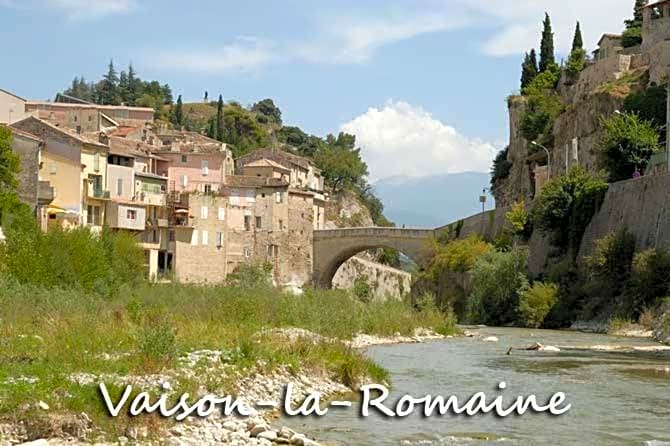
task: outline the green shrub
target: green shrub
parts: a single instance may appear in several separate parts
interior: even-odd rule
[[[560,97],[556,91],[556,87],[560,78],[560,70],[557,66],[553,66],[536,76],[530,84],[522,90],[522,94],[526,96],[528,100],[528,106],[521,118],[521,134],[528,141],[537,141],[546,146],[553,146],[553,127],[555,118],[562,113],[564,109],[564,105]],[[530,150],[535,150],[533,145]]]
[[[550,283],[535,282],[531,287],[522,291],[519,300],[519,313],[521,325],[532,328],[536,328],[542,325],[543,322],[556,302],[558,293],[558,286],[554,284]]]
[[[490,183],[492,187],[495,187],[499,181],[506,179],[509,175],[512,165],[512,163],[507,159],[509,147],[507,147],[499,152],[494,159],[491,169],[491,178]]]
[[[355,297],[362,302],[367,303],[371,301],[373,296],[372,288],[368,282],[368,276],[358,276],[354,281],[352,292]]]
[[[271,263],[243,263],[237,265],[234,271],[228,276],[226,280],[229,285],[240,288],[248,288],[269,287],[272,283],[271,273],[273,268]]]
[[[587,172],[583,168],[578,167],[573,169],[566,175],[554,178],[547,182],[535,200],[531,212],[531,219],[534,227],[551,236],[551,242],[563,252],[576,256],[582,236],[592,217],[599,208],[609,185],[602,179]]]
[[[585,260],[585,264],[587,275],[584,289],[588,299],[585,303],[584,316],[587,319],[606,312],[615,312],[620,305],[617,299],[621,296],[630,277],[635,248],[635,237],[625,228],[614,233],[610,233],[596,243],[596,248],[593,254]]]
[[[601,119],[601,125],[604,131],[603,135],[598,144],[598,150],[602,157],[601,161],[603,166],[608,172],[610,181],[614,182],[631,178],[636,168],[643,172],[652,154],[661,150],[658,131],[654,128],[651,122],[643,120],[637,114],[616,114],[610,117]]]
[[[546,276],[549,282],[558,284],[557,301],[545,318],[543,325],[547,328],[564,328],[568,327],[577,320],[582,311],[584,296],[583,286],[586,281],[583,269],[578,265],[573,257],[568,255],[564,255],[561,257],[555,258],[551,258],[547,267],[547,272]]]
[[[165,366],[175,357],[177,351],[176,336],[175,331],[171,322],[166,316],[158,315],[145,319],[137,334],[137,339],[138,349],[148,366],[153,365]]]
[[[650,249],[636,254],[633,260],[630,282],[625,292],[623,312],[633,318],[638,318],[646,308],[653,308],[666,296],[670,295],[670,251],[663,249]]]
[[[623,32],[622,37],[622,45],[624,48],[628,48],[636,46],[642,44],[643,39],[642,36],[642,27],[633,27],[628,29]]]
[[[574,76],[578,75],[585,67],[586,57],[586,52],[583,48],[579,48],[572,51],[566,65],[566,71],[569,75]]]
[[[532,232],[532,223],[529,214],[526,209],[525,201],[522,200],[517,202],[512,205],[510,210],[505,215],[506,222],[513,236],[522,238],[522,239],[527,240],[530,236]]]
[[[637,114],[641,120],[651,122],[652,125],[657,128],[665,125],[667,109],[666,105],[667,97],[667,90],[665,86],[653,85],[642,91],[631,94],[625,99],[622,111],[628,114]]]
[[[489,251],[477,260],[472,270],[473,289],[469,299],[471,321],[491,325],[503,325],[515,322],[519,299],[519,293],[528,286],[528,282],[526,277],[528,257],[528,250],[524,247],[517,247],[508,252]]]

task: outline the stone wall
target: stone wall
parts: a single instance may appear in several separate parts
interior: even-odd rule
[[[30,138],[14,133],[12,144],[12,151],[17,154],[20,160],[21,169],[16,176],[18,183],[18,195],[21,200],[30,206],[31,210],[35,211],[38,203],[38,181],[40,142],[32,138]]]
[[[382,300],[390,298],[396,299],[400,299],[411,290],[412,277],[409,273],[374,262],[360,258],[354,257],[341,266],[333,279],[333,287],[343,289],[352,289],[356,278],[361,277],[365,277],[372,290],[374,299],[378,300]]]

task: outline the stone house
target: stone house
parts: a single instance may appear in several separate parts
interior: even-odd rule
[[[20,162],[21,169],[16,176],[18,183],[18,195],[21,200],[29,206],[34,213],[42,229],[46,229],[47,219],[47,207],[52,201],[54,197],[54,192],[49,182],[40,178],[40,167],[42,152],[44,141],[37,137],[27,132],[14,128],[9,127],[12,133],[12,151],[18,155]]]
[[[32,116],[14,123],[11,127],[35,136],[44,142],[41,154],[39,175],[43,179],[50,182],[54,190],[54,198],[47,211],[50,224],[59,224],[63,226],[71,226],[81,224],[100,229],[104,220],[104,204],[108,197],[105,192],[108,147],[83,135],[57,126]]]
[[[73,129],[83,132],[99,131],[109,128],[123,126],[140,127],[148,123],[153,123],[154,111],[151,107],[135,107],[108,105],[103,105],[88,103],[67,103],[36,101],[26,101],[26,112],[56,125]]]
[[[643,24],[642,35],[643,39],[642,46],[642,51],[646,51],[660,43],[670,40],[670,0],[662,0],[646,5],[643,10]]]
[[[25,108],[26,99],[20,97],[9,91],[0,88],[0,124],[9,124],[24,119],[27,115]]]
[[[620,54],[623,50],[622,39],[622,35],[618,34],[605,33],[597,43],[598,49],[594,53],[594,59],[598,60],[605,59],[612,56]]]

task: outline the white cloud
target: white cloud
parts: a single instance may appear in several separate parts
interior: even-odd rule
[[[461,134],[454,128],[440,121],[420,107],[413,106],[405,102],[388,101],[382,108],[370,108],[366,112],[341,126],[342,131],[356,135],[357,144],[361,147],[363,157],[368,164],[372,181],[393,176],[402,175],[413,177],[470,171],[489,171],[491,161],[497,150],[492,144],[476,139],[471,139]]]
[[[146,56],[152,64],[160,68],[173,69],[196,72],[211,72],[222,73],[254,71],[271,62],[277,55],[270,44],[251,37],[239,37],[231,43],[207,50],[176,49],[160,51],[152,51]]]
[[[63,14],[68,21],[81,21],[98,19],[106,16],[131,12],[136,6],[135,0],[24,0],[20,2],[15,0],[0,0],[0,7],[9,7],[17,9],[40,10],[44,8],[57,11]]]

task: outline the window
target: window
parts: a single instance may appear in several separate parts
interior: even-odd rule
[[[223,246],[223,233],[221,232],[216,232],[216,246],[220,248],[221,247]]]
[[[218,208],[218,212],[217,219],[220,221],[224,221],[225,219],[225,208],[221,207]]]
[[[275,258],[279,256],[279,246],[270,244],[270,245],[267,246],[267,257],[270,258],[275,257]]]
[[[244,216],[244,225],[245,231],[250,231],[251,229],[251,216]]]
[[[168,237],[170,242],[174,242],[175,240],[175,231],[171,230],[170,232],[169,230]]]
[[[188,179],[187,175],[181,175],[181,180],[180,182],[182,187],[187,187],[188,183]]]
[[[262,225],[262,218],[260,216],[256,216],[255,221],[255,225],[257,229],[261,229]]]
[[[278,192],[280,191],[276,192],[276,203],[282,203],[282,192]]]
[[[201,219],[207,219],[208,217],[208,207],[206,206],[201,206]]]
[[[119,196],[123,195],[123,180],[120,178],[118,178],[117,181],[117,195]]]
[[[87,210],[87,224],[96,226],[100,225],[100,207],[98,206],[94,206],[88,205]]]
[[[208,160],[202,160],[201,163],[201,168],[202,174],[203,176],[207,176],[209,172],[209,165]]]
[[[208,232],[207,230],[203,230],[202,232],[201,230],[201,243],[203,246],[207,246],[208,244]]]
[[[136,220],[137,218],[137,211],[132,209],[128,209],[126,213],[126,216],[128,220]]]
[[[203,189],[204,187],[204,193],[207,194],[211,194],[212,192],[212,185],[210,184],[204,184]]]
[[[187,163],[188,160],[186,155],[181,155],[181,162],[183,163]]]
[[[91,122],[92,122],[93,118],[93,116],[91,115],[88,116],[88,121]]]
[[[57,170],[56,167],[56,163],[53,161],[51,161],[49,165],[49,173],[52,174],[56,174]]]
[[[198,230],[193,230],[191,240],[191,244],[192,246],[196,246],[198,243]]]
[[[94,165],[93,167],[96,172],[100,171],[100,156],[99,152],[95,152],[94,155]]]
[[[282,219],[279,219],[278,224],[279,222],[279,230],[282,231],[284,230],[284,224]]]
[[[73,121],[76,122],[77,122],[77,117],[75,114],[73,117]]]
[[[244,248],[243,251],[244,257],[248,258],[252,255],[251,254],[250,248]]]

